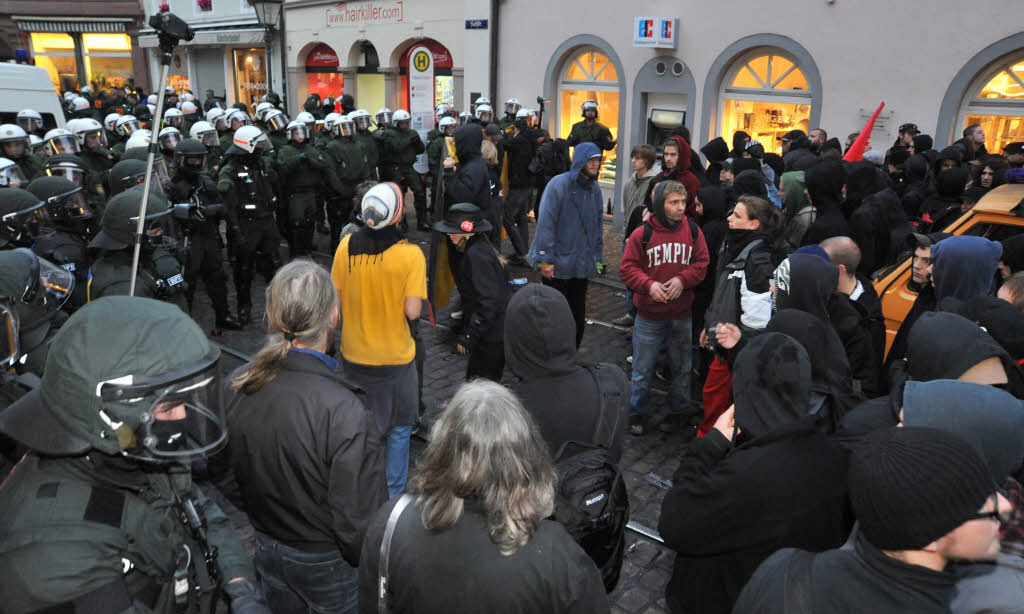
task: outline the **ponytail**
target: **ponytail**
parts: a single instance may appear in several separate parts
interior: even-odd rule
[[[741,195],[736,202],[745,206],[750,217],[759,221],[760,231],[771,237],[773,245],[778,246],[783,236],[783,216],[779,208],[766,199],[751,195]]]

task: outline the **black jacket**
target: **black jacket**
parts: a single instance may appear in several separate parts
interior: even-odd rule
[[[610,609],[600,574],[592,561],[559,523],[543,519],[527,543],[510,556],[504,556],[489,538],[482,504],[475,500],[465,500],[462,515],[449,530],[429,533],[421,524],[421,506],[413,502],[402,513],[393,534],[389,558],[389,611],[395,614],[410,612],[422,614],[468,612],[485,612],[495,614],[559,613],[604,614]],[[381,544],[387,520],[398,498],[381,507],[367,530],[363,561],[359,571],[359,611],[364,614],[376,614],[378,610],[378,569]]]
[[[318,356],[292,351],[287,355],[278,374],[253,395],[237,394],[237,402],[228,415],[230,449],[226,453],[239,487],[237,498],[256,529],[298,550],[316,552],[338,550],[350,565],[359,566],[364,533],[373,515],[387,499],[384,443],[372,416],[357,397]]]
[[[505,311],[509,296],[509,287],[506,273],[495,251],[483,233],[474,234],[467,242],[462,257],[458,259],[458,276],[455,280],[461,297],[466,325],[465,332],[468,336],[471,345],[481,342],[490,343],[501,342],[504,334]]]
[[[568,440],[607,446],[611,459],[617,462],[621,455],[629,404],[629,387],[625,374],[614,364],[601,364],[597,367],[614,383],[612,394],[618,401],[606,407],[605,426],[599,430],[598,440],[592,439],[597,427],[599,401],[598,385],[591,373],[577,363],[574,320],[567,302],[557,290],[540,284],[529,284],[513,295],[509,303],[505,326],[505,345],[506,363],[518,381],[510,387],[517,395],[536,422],[553,456]]]
[[[898,360],[904,358],[907,352],[908,337],[913,326],[922,314],[936,310],[937,304],[935,290],[933,284],[929,283],[918,289],[918,295],[910,309],[900,325],[890,347],[883,366],[884,370],[888,373],[893,363]]]
[[[491,208],[490,182],[486,165],[481,156],[482,133],[478,125],[468,124],[455,129],[454,140],[459,163],[456,172],[446,172],[444,176],[445,200],[445,212],[451,204],[471,203],[486,211]],[[435,216],[441,216],[444,212],[435,212]]]
[[[842,163],[837,161],[830,161],[817,164],[805,172],[806,187],[812,205],[816,208],[817,214],[814,221],[809,227],[802,240],[802,245],[817,244],[828,238],[835,236],[850,236],[849,227],[841,209],[841,194],[845,179],[845,172]]]
[[[710,260],[704,280],[694,288],[693,321],[693,330],[699,330],[705,313],[712,299],[718,270],[718,258],[729,229],[727,219],[729,206],[727,193],[715,184],[701,188],[697,195],[703,206],[703,213],[700,218],[700,227],[705,239]],[[720,147],[726,148],[723,140]]]
[[[923,155],[915,154],[906,160],[904,164],[905,186],[901,199],[902,206],[908,219],[916,219],[921,215],[924,202],[931,194],[931,190],[928,179],[929,175],[929,162]]]
[[[963,212],[961,208],[961,195],[965,188],[969,175],[968,171],[963,168],[954,167],[938,174],[936,178],[936,193],[926,198],[922,204],[922,216],[927,215],[932,221],[930,227],[932,231],[941,231],[961,216]]]
[[[806,169],[808,164],[812,164],[816,161],[818,157],[811,149],[811,144],[808,137],[801,135],[791,143],[789,151],[783,157],[785,168],[785,172]]]
[[[728,157],[729,153],[729,149],[728,145],[722,137],[716,137],[703,146],[700,151],[707,159],[709,163],[705,172],[706,180],[702,185],[718,185],[720,182],[720,172],[722,168],[722,164]]]
[[[505,140],[505,150],[508,154],[508,177],[510,189],[531,188],[534,183],[534,177],[529,171],[529,165],[534,156],[536,145],[536,138],[537,134],[533,131],[525,131],[517,134]]]
[[[857,612],[870,612],[878,614],[914,614],[948,613],[958,577],[954,572],[937,572],[924,567],[905,563],[888,556],[861,537],[855,537],[851,548],[832,550],[817,555],[812,563],[809,611],[852,613]],[[783,614],[794,611],[786,608],[786,571],[795,549],[787,548],[774,554],[761,565],[743,590],[733,611],[737,614]]]
[[[776,361],[776,374],[801,372],[796,381],[779,382],[774,389],[766,389],[764,378],[747,386],[744,379],[757,376],[757,368],[736,367],[733,374],[736,393],[736,422],[753,438],[736,448],[715,429],[685,448],[670,491],[664,496],[658,528],[667,545],[677,552],[673,574],[665,592],[670,612],[729,613],[740,591],[760,563],[779,548],[796,546],[818,551],[840,546],[853,525],[846,494],[847,453],[817,430],[812,417],[793,418],[807,409],[791,405],[795,398],[809,399],[810,369],[806,353]],[[758,352],[756,339],[743,352]],[[784,336],[770,333],[761,338]]]

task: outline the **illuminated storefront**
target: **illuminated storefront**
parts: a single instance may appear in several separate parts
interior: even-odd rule
[[[335,99],[340,98],[345,92],[345,83],[344,76],[339,70],[340,63],[336,52],[329,45],[321,43],[310,50],[306,57],[305,67],[306,79],[305,83],[300,83],[299,98],[303,100],[311,94],[317,94],[323,99],[329,97]]]
[[[756,51],[750,55],[737,61],[726,78],[721,98],[722,109],[719,135],[731,145],[733,133],[740,130],[745,131],[762,144],[766,152],[781,153],[781,142],[776,139],[795,128],[808,133],[811,110],[811,97],[806,78],[794,60],[777,52],[763,54]]]
[[[599,122],[607,126],[612,134],[613,139],[617,139],[619,132],[618,122],[620,98],[619,77],[610,59],[594,48],[585,48],[566,61],[559,84],[559,94],[558,137],[567,138],[573,125],[582,120],[581,106],[586,100],[595,100],[599,108]],[[604,152],[604,160],[599,176],[599,181],[614,183],[617,148]],[[499,107],[496,111],[500,114],[503,109]]]
[[[235,77],[235,100],[246,104],[254,109],[263,95],[267,93],[266,64],[265,49],[261,48],[233,49]]]
[[[1012,142],[1024,141],[1024,53],[1009,61],[1001,62],[991,71],[986,71],[978,81],[977,93],[972,96],[966,106],[961,128],[975,124],[981,125],[986,135],[986,148],[989,153],[1000,153],[1005,145]]]
[[[30,51],[37,65],[46,69],[56,89],[60,91],[76,90],[88,84],[96,91],[110,87],[123,87],[135,76],[131,52],[132,46],[130,37],[123,33],[83,33],[76,35],[64,33],[36,32],[29,35]],[[84,65],[79,67],[76,57],[76,46],[79,46]]]

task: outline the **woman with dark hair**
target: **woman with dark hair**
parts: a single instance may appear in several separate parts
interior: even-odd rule
[[[698,432],[701,437],[710,430],[720,414],[726,410],[732,402],[732,382],[728,364],[717,343],[715,332],[719,323],[734,323],[742,330],[763,330],[771,316],[770,280],[777,264],[782,260],[777,246],[781,238],[781,211],[770,202],[761,198],[747,195],[740,197],[728,218],[729,229],[719,254],[715,274],[715,291],[705,315],[703,329],[700,334],[700,346],[717,351],[703,388],[704,419]]]
[[[547,445],[526,410],[511,392],[496,383],[480,380],[462,385],[432,430],[430,444],[408,485],[410,494],[393,500],[380,509],[367,532],[359,574],[359,612],[374,614],[381,611],[379,599],[386,600],[386,612],[575,612],[586,614],[610,612],[599,570],[559,523],[547,519],[554,511],[556,474]],[[381,566],[382,544],[385,540],[386,564]]]

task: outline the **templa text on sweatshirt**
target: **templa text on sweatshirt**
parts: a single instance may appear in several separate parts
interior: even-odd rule
[[[693,289],[704,279],[709,261],[709,255],[703,235],[696,225],[691,225],[687,218],[670,228],[660,222],[657,215],[653,215],[646,221],[652,228],[649,243],[643,246],[644,225],[635,229],[627,241],[620,267],[620,278],[634,293],[633,301],[641,317],[652,320],[667,320],[679,318],[691,313],[694,296]],[[680,296],[665,303],[655,301],[650,295],[650,288],[654,282],[665,283],[676,277],[681,280],[684,288]],[[691,228],[697,228],[696,237],[691,236]]]

